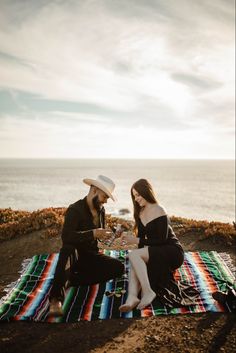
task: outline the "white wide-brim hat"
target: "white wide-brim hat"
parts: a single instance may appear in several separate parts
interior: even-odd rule
[[[109,178],[105,176],[101,175],[100,175],[96,178],[98,179],[87,179],[89,178],[83,179],[83,181],[84,183],[91,186],[94,186],[105,192],[107,196],[108,196],[114,201],[116,201],[116,199],[113,193],[115,186],[114,182]]]

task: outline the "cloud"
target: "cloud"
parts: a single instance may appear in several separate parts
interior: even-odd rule
[[[97,133],[105,129],[105,123],[113,130],[125,135],[125,131],[143,125],[147,131],[160,131],[164,134],[173,131],[180,138],[187,130],[191,136],[193,127],[199,131],[208,125],[214,141],[219,128],[228,136],[233,128],[234,114],[234,30],[233,1],[217,0],[213,2],[209,0],[191,2],[187,0],[153,1],[126,0],[112,1],[13,1],[6,1],[2,1],[0,19],[0,101],[4,102],[0,112],[0,116],[27,121],[45,117],[55,124],[54,117],[58,116],[59,121],[72,124],[73,119],[79,124],[84,124],[86,118],[91,130],[96,123]],[[104,146],[104,155],[107,150]]]
[[[215,81],[213,81],[208,78],[200,77],[196,75],[184,73],[173,73],[172,76],[173,79],[182,83],[185,84],[191,88],[201,90],[209,90],[216,89],[222,86],[222,83]]]
[[[168,91],[165,100],[166,102],[162,103],[153,97],[148,96],[144,93],[140,95],[139,99],[141,103],[137,109],[131,112],[122,111],[118,111],[88,103],[78,102],[71,102],[59,100],[50,100],[41,98],[39,95],[32,94],[12,90],[14,91],[0,91],[0,103],[2,108],[0,113],[0,117],[10,113],[26,118],[31,119],[35,116],[42,116],[43,112],[48,119],[53,119],[56,115],[62,119],[64,118],[69,124],[68,118],[74,117],[79,123],[81,120],[94,121],[104,121],[114,127],[122,128],[131,127],[144,124],[150,127],[158,127],[159,130],[167,129],[171,123],[172,128],[176,130],[188,129],[191,126],[186,119],[180,120],[181,119],[176,120],[176,114],[167,103],[168,98],[170,95]],[[172,99],[175,97],[169,97]],[[183,106],[180,107],[182,110]]]
[[[192,129],[182,130],[151,128],[145,125],[145,121],[141,124],[133,126],[127,126],[124,130],[123,126],[115,126],[108,123],[102,116],[98,119],[94,120],[94,116],[72,114],[54,112],[47,116],[38,114],[32,119],[5,116],[1,118],[0,145],[0,158],[7,156],[14,158],[23,158],[27,155],[28,158],[40,158],[44,157],[51,158],[142,158],[214,158],[233,158],[233,148],[232,139],[223,140],[224,131],[218,130],[214,131],[214,135],[209,133],[211,127],[207,121],[201,126],[193,126]]]

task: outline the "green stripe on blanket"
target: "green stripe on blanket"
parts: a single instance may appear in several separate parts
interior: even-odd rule
[[[196,304],[188,307],[174,308],[168,308],[163,306],[157,299],[148,307],[141,311],[135,309],[128,313],[119,313],[119,306],[125,302],[127,293],[116,296],[106,297],[105,292],[115,290],[117,294],[122,289],[128,289],[128,280],[129,264],[127,256],[128,251],[104,250],[104,254],[120,259],[125,265],[126,271],[122,278],[111,280],[106,283],[88,286],[72,287],[67,290],[65,300],[63,305],[64,315],[62,318],[52,318],[48,317],[49,304],[48,297],[52,283],[58,257],[58,254],[44,255],[37,255],[32,258],[27,266],[23,271],[19,279],[0,302],[0,321],[19,321],[62,322],[76,322],[82,320],[89,320],[116,318],[149,317],[149,316],[165,314],[197,313],[210,311],[217,312],[229,311],[229,308],[223,306],[214,301],[211,294],[217,290],[225,290],[228,285],[233,285],[234,279],[229,255],[213,251],[209,252],[186,252],[184,264],[176,271],[175,276],[176,280],[181,280],[191,285],[200,291],[200,296]]]

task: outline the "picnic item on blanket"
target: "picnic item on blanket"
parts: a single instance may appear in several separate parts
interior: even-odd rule
[[[212,293],[212,297],[217,301],[220,303],[228,306],[232,312],[236,312],[236,290],[233,288],[229,286],[227,290],[225,292],[221,291],[217,291]]]
[[[67,289],[63,308],[64,316],[57,318],[48,316],[49,304],[48,298],[58,258],[58,254],[52,254],[36,255],[31,259],[24,262],[24,267],[19,280],[9,286],[7,295],[0,300],[0,321],[19,321],[60,322],[76,322],[82,320],[89,320],[116,318],[149,317],[149,316],[165,314],[197,313],[210,311],[217,312],[231,311],[228,306],[219,303],[213,299],[212,293],[216,291],[224,291],[230,286],[235,288],[233,271],[234,269],[229,255],[225,253],[218,253],[214,251],[207,252],[203,251],[195,252],[186,252],[184,264],[175,272],[174,276],[177,283],[186,283],[187,286],[191,285],[200,292],[200,296],[196,299],[196,304],[187,306],[177,307],[169,307],[165,305],[157,298],[153,301],[151,305],[141,311],[136,309],[127,313],[120,313],[119,308],[125,301],[127,296],[128,284],[129,261],[127,256],[128,250],[103,250],[104,254],[117,258],[125,264],[125,274],[120,278],[103,283],[87,286],[71,287]]]

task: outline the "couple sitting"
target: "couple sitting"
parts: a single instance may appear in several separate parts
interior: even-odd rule
[[[163,207],[160,206],[154,194],[152,187],[148,181],[143,178],[134,183],[131,189],[131,195],[134,207],[134,216],[135,222],[134,235],[123,233],[120,238],[128,244],[136,244],[138,248],[130,252],[129,256],[130,266],[130,274],[127,301],[119,308],[121,312],[129,311],[136,307],[141,310],[150,304],[157,296],[165,305],[176,306],[193,304],[198,292],[191,287],[176,283],[173,276],[174,270],[180,267],[184,260],[184,252],[169,223],[168,217]],[[105,211],[103,206],[109,197],[114,201],[113,193],[115,185],[112,180],[100,174],[96,180],[90,179],[82,180],[91,187],[86,197],[69,206],[66,212],[62,234],[62,247],[60,251],[52,288],[50,294],[50,309],[49,314],[57,316],[63,314],[62,310],[65,288],[71,286],[88,285],[103,282],[117,277],[121,277],[124,271],[124,265],[118,260],[99,253],[97,240],[108,241],[114,233],[105,226]]]

